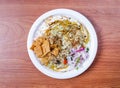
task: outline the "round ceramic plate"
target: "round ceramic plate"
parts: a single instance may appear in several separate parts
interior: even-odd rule
[[[32,62],[37,69],[46,75],[51,77],[53,78],[62,79],[66,79],[71,78],[77,76],[81,74],[88,69],[88,68],[92,63],[95,58],[97,50],[98,44],[96,33],[94,28],[90,21],[83,15],[80,13],[73,10],[67,9],[54,9],[56,10],[52,10],[47,12],[39,17],[33,24],[30,30],[28,37],[27,43],[27,47],[28,53]],[[82,67],[81,67],[77,70],[72,70],[67,72],[61,73],[62,72],[57,72],[47,69],[42,65],[41,65],[39,61],[36,57],[33,51],[31,50],[30,49],[31,46],[33,42],[36,31],[40,28],[39,27],[43,21],[47,18],[51,16],[54,16],[52,15],[57,15],[68,16],[72,18],[76,19],[87,28],[90,35],[90,45],[89,58],[83,63]]]

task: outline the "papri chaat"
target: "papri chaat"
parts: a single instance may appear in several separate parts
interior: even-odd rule
[[[79,69],[80,67],[89,56],[89,47],[88,45],[90,41],[90,36],[88,30],[83,24],[76,20],[70,17],[58,15],[54,15],[56,16],[51,16],[44,20],[44,21],[41,25],[40,23],[40,27],[36,33],[35,39],[33,39],[33,42],[30,49],[34,52],[36,56],[40,61],[41,64],[46,67],[54,71],[61,72],[69,71],[75,69]]]

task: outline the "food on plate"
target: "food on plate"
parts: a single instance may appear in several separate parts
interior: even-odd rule
[[[89,48],[90,36],[87,28],[82,24],[78,21],[70,17],[65,16],[55,15],[56,16],[51,16],[46,19],[45,20],[38,30],[35,38],[32,44],[31,49],[35,54],[38,59],[39,59],[41,64],[55,71],[59,71],[63,72],[68,71],[75,69],[79,69],[79,68],[89,56]]]

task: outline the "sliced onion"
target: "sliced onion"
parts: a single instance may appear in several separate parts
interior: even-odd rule
[[[81,49],[76,50],[76,52],[79,52],[84,50],[84,47],[79,48]]]

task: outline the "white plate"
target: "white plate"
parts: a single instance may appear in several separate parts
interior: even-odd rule
[[[94,28],[90,21],[84,16],[82,14],[72,10],[68,9],[54,9],[56,10],[52,10],[47,12],[38,18],[33,24],[30,30],[28,37],[27,43],[27,47],[28,53],[32,62],[38,70],[45,74],[45,75],[49,76],[53,78],[60,79],[66,79],[71,78],[77,76],[81,74],[86,70],[88,69],[88,68],[92,63],[96,55],[97,51],[98,43],[96,33]],[[51,16],[52,15],[63,15],[67,16],[66,15],[78,20],[81,23],[87,28],[90,34],[90,44],[91,42],[90,46],[91,44],[90,48],[88,61],[87,59],[83,64],[83,65],[80,69],[76,70],[74,70],[67,72],[62,73],[60,72],[55,72],[51,70],[44,68],[39,62],[32,50],[30,50],[30,48],[32,44],[36,30],[38,30],[39,26],[47,17]]]

